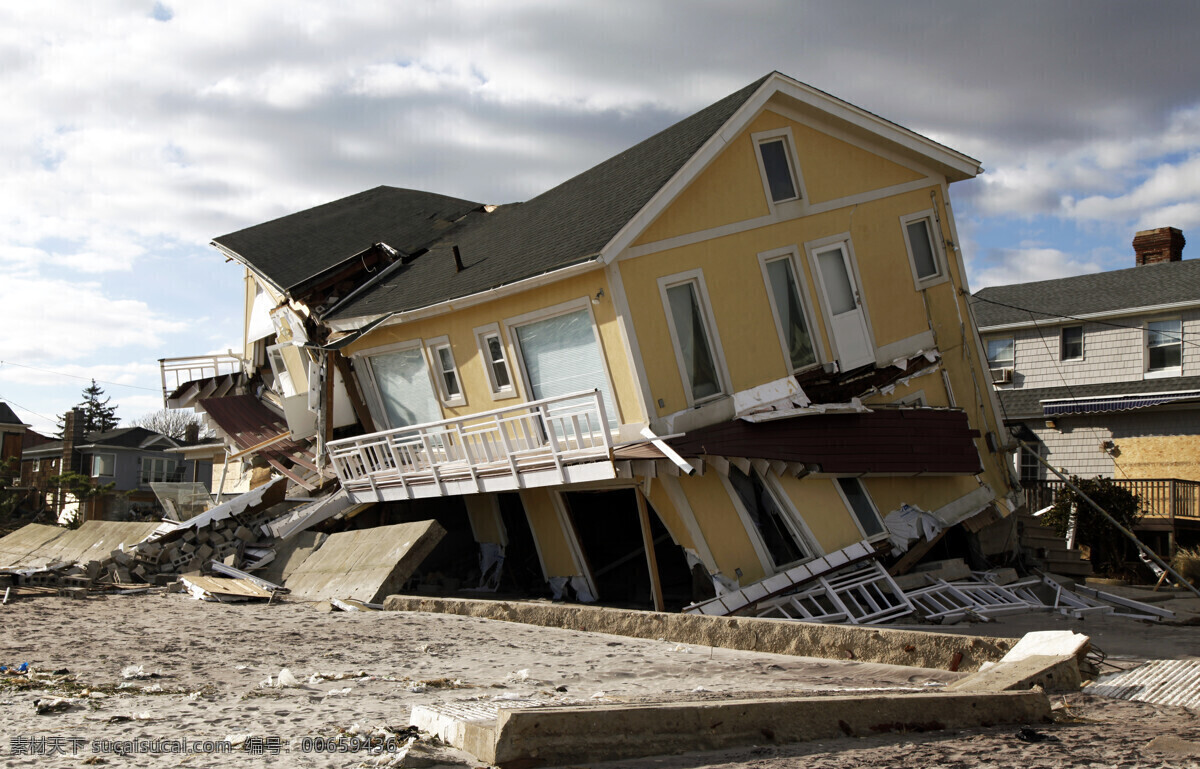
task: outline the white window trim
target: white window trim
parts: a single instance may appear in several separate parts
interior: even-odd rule
[[[764,572],[768,576],[785,571],[790,568],[821,556],[824,552],[785,492],[772,472],[761,473],[752,465],[748,471],[742,470],[748,475],[756,475],[764,485],[783,514],[786,524],[795,538],[812,553],[810,557],[784,564],[775,565],[760,532],[750,516],[727,474],[721,471],[717,474],[747,533]]]
[[[905,406],[928,407],[928,401],[924,389],[920,389],[895,399],[891,403],[895,405]]]
[[[751,137],[754,147],[754,153],[758,167],[766,201],[772,213],[778,213],[782,207],[794,207],[796,215],[802,212],[808,198],[800,168],[793,135],[790,127],[752,133]],[[782,138],[797,196],[793,198],[777,202],[772,199],[769,182],[759,145]]]
[[[474,328],[473,332],[479,353],[491,391],[493,401],[505,400],[522,396],[519,379],[516,375],[512,362],[515,358],[513,348],[509,343],[498,323],[492,323],[484,326]],[[504,355],[504,364],[509,374],[509,385],[502,387],[497,385],[487,344],[487,339],[492,336],[496,336],[499,340],[501,349]]]
[[[689,408],[730,396],[732,390],[731,381],[712,309],[702,269],[695,269],[658,278],[657,283],[681,382],[687,403]],[[708,336],[720,386],[720,392],[697,400],[693,397],[692,386],[685,362],[667,292],[671,288],[686,283],[694,283],[698,300]]]
[[[828,360],[817,322],[812,310],[815,298],[809,290],[809,281],[796,245],[758,253],[758,259],[785,365],[791,373],[806,371],[820,366]],[[791,358],[788,346],[767,268],[768,263],[783,259],[790,259],[797,289],[800,293],[805,322],[808,329],[816,360],[812,365],[796,369],[791,369]]]
[[[287,362],[283,355],[283,347],[291,346],[290,342],[269,345],[265,348],[267,361],[274,375],[278,393],[281,398],[293,397],[298,394],[295,381],[287,367]],[[278,353],[279,361],[282,371],[277,368],[273,353]]]
[[[877,354],[879,349],[875,339],[869,305],[864,295],[864,289],[853,244],[849,233],[845,232],[803,243],[812,276],[816,286],[820,307],[821,315],[832,349],[829,353],[829,360],[842,361],[841,352],[836,350],[836,339],[833,335],[833,323],[829,308],[830,304],[821,275],[817,254],[839,246],[846,255],[850,270],[850,274],[857,288],[857,300],[863,315],[868,343]]]
[[[889,538],[889,531],[877,506],[872,498],[869,490],[861,477],[855,476],[838,476],[831,479],[831,480],[847,512],[864,539],[874,542]],[[849,500],[846,496],[839,481],[842,477],[857,481],[862,489],[865,497],[880,523],[882,531],[875,535],[868,537],[859,520]]]
[[[621,406],[609,370],[608,353],[601,337],[593,309],[590,295],[502,320],[505,333],[512,342],[510,349],[515,356],[524,400],[530,400],[533,391],[523,355],[515,330],[525,325],[581,310],[587,310],[598,349],[602,359],[602,366],[613,402],[613,407],[618,413],[612,417],[618,425],[623,423],[621,416]],[[510,365],[510,378],[515,373]]]
[[[1080,324],[1059,327],[1059,363],[1070,364],[1078,364],[1084,362],[1086,355],[1086,336],[1083,332],[1084,326]],[[1078,357],[1072,358],[1063,358],[1063,335],[1067,328],[1079,328],[1081,332],[1080,337],[1081,353]]]
[[[919,291],[949,281],[947,262],[941,243],[940,233],[937,228],[936,212],[932,209],[900,216],[901,230],[912,274],[915,289]],[[911,242],[909,238],[908,225],[921,220],[926,221],[927,229],[930,239],[931,251],[937,271],[932,275],[925,278],[919,277]]]
[[[465,386],[454,356],[453,348],[447,335],[425,340],[426,358],[432,364],[431,373],[436,385],[435,391],[444,405],[457,407],[466,405]],[[442,367],[438,351],[443,348],[448,349],[450,353],[451,371],[458,384],[459,391],[458,395],[451,395],[448,391],[445,381],[445,371]]]
[[[90,455],[89,477],[98,478],[111,478],[115,477],[116,453],[108,452],[97,452]],[[98,474],[95,469],[96,458],[104,456],[109,458],[110,472],[106,474]]]
[[[994,362],[990,356],[985,357],[985,362],[989,368],[1015,368],[1016,352],[1016,340],[1015,336],[1010,335],[1008,336],[997,336],[988,338],[983,340],[983,344],[985,356],[987,356],[988,350],[988,344],[992,341],[1012,340],[1013,360],[1007,363],[1001,362],[996,362],[1000,365],[993,365]]]
[[[1143,337],[1142,341],[1143,355],[1143,379],[1178,377],[1182,376],[1183,360],[1186,349],[1184,344],[1185,332],[1185,325],[1181,316],[1174,317],[1158,317],[1146,320],[1143,324]],[[1178,321],[1180,325],[1179,339],[1180,349],[1180,366],[1166,368],[1155,370],[1149,369],[1150,363],[1149,326],[1150,322],[1168,322],[1171,321]]]
[[[371,360],[374,356],[420,348],[425,359],[427,372],[431,377],[434,370],[421,339],[415,339],[357,351],[350,356],[365,370],[366,376],[359,374],[357,378],[361,388],[366,395],[367,406],[376,425],[386,425],[388,430],[399,429],[390,423],[376,379],[375,372]],[[435,381],[430,383],[435,393],[441,392]],[[446,418],[443,412],[442,419]]]

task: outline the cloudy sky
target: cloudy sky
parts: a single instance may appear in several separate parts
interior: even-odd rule
[[[0,150],[5,170],[0,191],[0,397],[36,429],[47,433],[92,377],[101,383],[126,420],[161,407],[157,359],[224,351],[240,338],[240,270],[207,245],[213,237],[381,184],[424,189],[494,204],[526,199],[775,69],[981,159],[987,173],[951,188],[973,288],[1132,266],[1130,239],[1137,228],[1172,225],[1190,235],[1200,222],[1200,59],[1195,48],[1200,2],[837,1],[833,2],[700,0],[440,2],[265,0],[39,0],[0,7]]]

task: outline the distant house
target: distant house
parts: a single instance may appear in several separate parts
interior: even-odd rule
[[[1145,524],[1165,550],[1175,533],[1194,538],[1200,528],[1200,260],[1181,260],[1185,239],[1178,228],[1139,231],[1133,241],[1137,264],[1132,268],[1082,276],[983,289],[975,294],[973,308],[987,351],[988,366],[1008,424],[1054,466],[1083,477],[1103,476],[1130,482],[1155,513]],[[1019,474],[1027,490],[1045,489],[1048,472],[1031,455],[1021,453]],[[1178,520],[1170,523],[1172,509]]]
[[[19,462],[22,454],[22,444],[25,433],[29,426],[21,421],[6,403],[0,401],[0,466],[11,460]]]
[[[115,482],[114,493],[91,501],[83,512],[85,519],[119,519],[157,510],[158,504],[150,483],[178,483],[192,481],[211,487],[211,463],[183,458],[170,450],[180,448],[181,442],[156,432],[140,427],[126,427],[103,432],[84,433],[76,427],[76,413],[68,413],[63,438],[26,449],[22,464],[22,485],[34,487],[40,491],[47,506],[59,513],[72,503],[46,480],[52,475],[72,471],[91,477],[97,486]]]

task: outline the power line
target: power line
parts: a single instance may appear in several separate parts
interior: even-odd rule
[[[0,366],[9,365],[53,374],[59,376],[73,378],[88,381],[93,381],[107,385],[148,391],[153,392],[161,392],[161,388],[151,388],[114,382],[105,380],[97,379],[93,377],[75,375],[43,368],[21,364],[9,361],[0,360]]]
[[[974,294],[971,299],[1028,313],[1037,328],[1037,319],[1033,317],[1035,313],[1045,316],[1044,322],[1053,322],[1060,319],[1073,320],[1083,323],[1102,325],[1117,328],[1143,331],[1143,326],[1117,323],[1093,318],[1087,318],[1066,314],[1056,314],[986,298]],[[1200,347],[1200,343],[1189,341],[1183,338],[1182,325],[1180,335],[1174,339],[1184,345],[1195,347]]]
[[[34,415],[46,421],[53,422],[56,420],[25,407],[9,398],[0,395],[0,399],[14,405],[26,412]]]

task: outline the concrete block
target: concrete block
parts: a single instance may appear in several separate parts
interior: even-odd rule
[[[543,707],[499,710],[492,737],[487,729],[467,729],[471,751],[483,762],[505,767],[591,763],[694,751],[727,749],[754,745],[791,743],[819,739],[960,729],[996,724],[1036,724],[1050,721],[1050,701],[1041,692],[945,693],[866,696],[861,695],[640,705]]]
[[[126,566],[132,562],[132,556],[120,549],[115,549],[110,552],[110,558],[118,564],[124,566]]]
[[[972,575],[970,569],[962,559],[949,559],[921,564],[913,568],[914,572],[924,573],[935,579],[940,579],[951,581],[966,579]]]
[[[914,590],[925,587],[931,584],[931,579],[928,574],[920,572],[916,572],[893,577],[893,579],[899,588],[904,591]]]
[[[179,548],[181,555],[190,555],[196,551],[196,546],[193,542],[185,541],[181,543]]]
[[[257,541],[257,537],[252,530],[244,526],[240,526],[235,530],[234,535],[240,540],[247,543],[252,543]]]
[[[213,547],[206,543],[204,543],[199,545],[195,553],[196,557],[207,560],[210,559],[214,552]]]
[[[986,574],[986,579],[994,584],[1004,586],[1020,580],[1020,576],[1014,568],[1005,567],[990,570]]]

